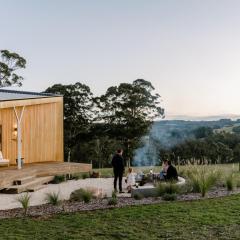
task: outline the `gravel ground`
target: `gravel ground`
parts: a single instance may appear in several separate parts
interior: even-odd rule
[[[44,188],[29,194],[31,195],[30,206],[34,206],[41,205],[46,203],[46,193],[51,193],[55,192],[60,194],[60,198],[63,200],[68,200],[72,191],[73,191],[80,188],[93,188],[97,189],[102,190],[103,195],[111,196],[111,194],[113,190],[113,178],[86,178],[88,179],[73,180],[69,180],[69,181],[58,184],[49,184]],[[12,209],[21,207],[17,199],[20,195],[21,194],[2,194],[1,192],[0,197],[0,210]],[[124,184],[123,187],[125,187]]]

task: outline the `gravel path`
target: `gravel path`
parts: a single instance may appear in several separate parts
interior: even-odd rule
[[[111,196],[111,194],[113,190],[113,178],[86,178],[88,179],[74,180],[69,180],[69,181],[58,184],[48,184],[46,188],[44,188],[32,193],[30,193],[31,195],[30,206],[35,206],[40,205],[46,203],[46,193],[59,192],[61,200],[68,200],[72,191],[73,191],[80,188],[96,188],[102,190],[103,195]],[[16,199],[18,198],[20,194],[0,194],[0,210],[4,210],[8,209],[19,208],[20,206]],[[124,184],[123,182],[123,187],[125,187]]]

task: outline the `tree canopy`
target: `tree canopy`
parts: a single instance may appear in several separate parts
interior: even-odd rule
[[[86,152],[93,159],[93,153],[94,151],[97,159],[103,158],[107,159],[109,155],[115,151],[117,146],[125,148],[125,153],[131,158],[134,150],[138,147],[141,137],[147,133],[154,119],[163,117],[164,111],[160,104],[160,98],[159,94],[155,93],[154,88],[150,82],[142,79],[138,79],[130,83],[122,83],[118,86],[114,86],[107,89],[106,93],[99,97],[94,97],[89,87],[81,83],[77,83],[68,85],[56,84],[46,90],[46,92],[51,93],[60,94],[64,96],[64,121],[65,147],[68,149],[74,149],[73,158],[81,158],[85,156],[87,160]],[[80,157],[78,153],[82,153]]]
[[[93,95],[89,87],[78,82],[77,83],[68,85],[56,84],[46,90],[47,93],[51,93],[63,95],[64,99],[64,136],[65,146],[69,151],[73,147],[82,139],[87,138],[93,121],[95,116],[94,107]]]
[[[22,85],[23,77],[17,74],[16,71],[20,69],[22,69],[26,67],[26,60],[18,54],[7,50],[1,50],[0,53],[0,87],[15,86],[20,86]]]
[[[141,138],[143,136],[147,133],[154,119],[164,117],[164,109],[161,107],[160,96],[159,94],[155,93],[154,88],[150,82],[143,79],[138,79],[130,83],[122,83],[118,86],[108,88],[105,94],[98,98],[96,100],[100,109],[100,118],[106,125],[108,130],[106,131],[113,137],[125,141],[126,150],[129,158],[132,158],[134,149],[138,146]]]

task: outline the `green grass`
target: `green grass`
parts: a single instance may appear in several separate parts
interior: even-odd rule
[[[223,198],[208,200],[204,200],[189,202],[179,202],[163,203],[155,205],[128,207],[118,209],[81,213],[62,214],[46,219],[29,219],[31,218],[4,220],[0,220],[0,239],[70,239],[93,240],[97,239],[102,240],[115,240],[124,239],[133,240],[146,239],[150,240],[161,239],[218,239],[239,239],[240,233],[240,218],[239,214],[240,210],[240,195],[236,195]]]
[[[180,166],[176,166],[177,169],[180,174],[181,175],[185,173],[190,170],[191,171],[195,168],[201,170],[201,168],[206,168],[210,170],[211,171],[219,171],[227,175],[233,172],[239,173],[240,175],[239,168],[239,164],[237,163],[233,163],[235,164],[229,163],[231,164],[222,164],[202,165],[190,165]],[[151,166],[147,166],[145,167],[133,167],[133,170],[135,173],[140,172],[149,173],[150,169],[153,169],[154,172],[161,172],[159,171],[163,168],[161,166],[149,167]],[[93,169],[93,171],[98,172],[100,172],[101,176],[113,176],[113,169],[111,168],[103,168],[101,169]],[[125,170],[125,173],[127,173],[127,167]]]

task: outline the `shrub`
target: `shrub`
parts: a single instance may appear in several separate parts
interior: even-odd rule
[[[84,179],[89,178],[89,174],[87,173],[82,173],[82,179]]]
[[[112,191],[112,198],[117,198],[117,192],[116,191]]]
[[[228,191],[232,191],[234,187],[234,183],[233,174],[229,174],[231,175],[227,176],[226,181],[226,186]]]
[[[60,198],[59,193],[51,192],[53,193],[48,193],[46,194],[46,198],[47,202],[55,206],[59,205],[61,202]]]
[[[111,198],[109,199],[108,200],[108,205],[117,205],[117,201],[118,203],[117,198]]]
[[[168,201],[175,201],[177,198],[177,194],[176,193],[168,194],[170,193],[165,193],[162,197],[163,200]]]
[[[170,194],[176,194],[180,192],[180,189],[178,185],[174,183],[170,182],[171,183],[161,183],[157,185],[157,195],[159,196],[163,196],[165,193]]]
[[[191,182],[192,186],[192,192],[196,192],[201,193],[202,197],[204,197],[209,190],[216,184],[220,177],[220,172],[216,171],[207,171],[206,168],[201,168],[203,169],[192,171],[194,172],[188,173],[188,176]]]
[[[203,169],[200,173],[200,177],[199,181],[200,190],[202,197],[205,197],[206,193],[216,184],[219,178],[219,173],[215,172],[210,172],[208,175],[207,172]]]
[[[140,193],[135,193],[133,196],[134,199],[136,200],[140,200],[144,198],[144,196]]]
[[[81,188],[80,189],[73,191],[70,196],[70,201],[84,201],[85,203],[89,203],[91,200],[93,196],[92,192],[89,191]]]
[[[17,200],[21,205],[24,211],[24,216],[27,216],[28,209],[30,205],[30,200],[31,196],[27,193],[20,195],[17,199]]]
[[[112,197],[108,199],[108,205],[116,205],[118,201],[116,191],[112,191]]]
[[[56,175],[52,181],[53,184],[58,184],[65,181],[65,179],[66,179],[64,175],[57,175],[57,177]]]
[[[76,180],[89,178],[89,173],[85,173],[87,172],[83,173],[76,173],[71,175],[70,179],[72,179]]]

